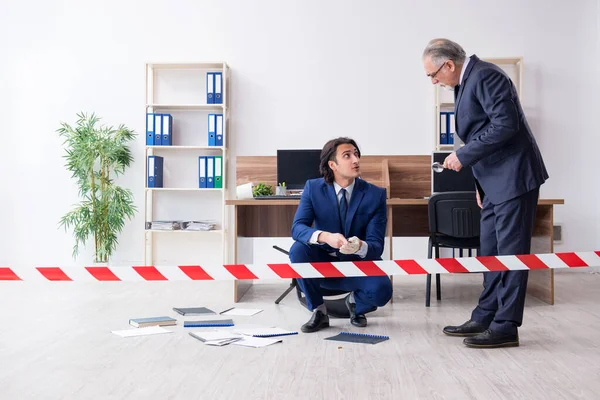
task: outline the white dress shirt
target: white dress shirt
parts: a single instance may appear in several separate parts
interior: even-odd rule
[[[355,254],[363,258],[366,256],[368,249],[368,244],[363,240],[361,240],[361,246]],[[346,199],[349,206],[351,197],[351,196],[356,182],[355,180],[346,188]],[[341,192],[342,187],[335,182],[333,184],[338,202],[338,206],[340,205],[342,193]],[[317,240],[319,235],[322,231],[317,229],[311,236],[309,243],[312,244],[319,244]],[[330,253],[330,255],[337,255],[334,253]]]
[[[470,57],[467,57],[464,62],[462,68],[459,81],[459,84],[462,85],[463,81],[463,77],[466,70],[467,66],[468,65],[470,61]]]

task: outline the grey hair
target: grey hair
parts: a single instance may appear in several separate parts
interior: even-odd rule
[[[430,41],[427,45],[423,53],[423,58],[430,57],[433,65],[438,66],[442,65],[442,63],[448,60],[452,60],[456,64],[463,65],[466,58],[466,53],[460,45],[448,39],[438,38]]]

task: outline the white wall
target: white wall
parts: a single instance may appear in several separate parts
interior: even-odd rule
[[[144,162],[144,63],[150,61],[227,61],[232,69],[232,155],[274,155],[277,148],[320,147],[330,137],[346,134],[357,139],[365,154],[429,154],[433,145],[433,90],[423,71],[419,55],[429,39],[442,36],[459,41],[468,52],[484,57],[523,56],[525,61],[524,94],[523,101],[552,178],[542,187],[542,198],[565,198],[566,205],[557,207],[556,221],[564,224],[564,241],[559,250],[590,250],[600,243],[598,176],[592,166],[598,162],[598,54],[598,1],[505,0],[500,7],[476,0],[411,2],[405,1],[202,1],[107,1],[91,3],[72,0],[23,2],[4,0],[0,14],[0,35],[2,54],[0,69],[0,107],[3,116],[0,212],[0,265],[27,266],[42,264],[67,265],[75,263],[71,258],[72,234],[57,230],[57,221],[78,200],[76,187],[64,168],[62,143],[55,131],[61,121],[74,122],[76,111],[97,112],[108,125],[126,124],[140,133],[134,149],[136,163],[120,183],[134,191],[140,211],[135,221],[128,223],[112,263],[126,266],[142,261]],[[92,250],[90,245],[76,264],[90,263]]]

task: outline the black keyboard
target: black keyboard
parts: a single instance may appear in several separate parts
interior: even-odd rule
[[[266,195],[264,196],[260,196],[254,197],[255,199],[260,200],[274,200],[274,199],[278,200],[282,199],[287,200],[299,200],[301,197],[301,195]]]

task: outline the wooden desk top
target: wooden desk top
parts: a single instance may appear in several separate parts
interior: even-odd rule
[[[387,200],[387,205],[392,206],[399,205],[397,206],[410,205],[427,205],[429,200],[424,198],[422,199],[408,199],[394,198]],[[564,204],[564,199],[540,199],[537,205],[547,205]]]
[[[287,205],[291,206],[298,205],[300,200],[296,199],[284,200],[266,200],[244,199],[239,200],[226,200],[226,205],[243,206],[282,206]],[[387,206],[425,205],[428,205],[428,199],[408,199],[394,198],[387,200]],[[547,205],[564,204],[564,199],[540,199],[537,205]]]

